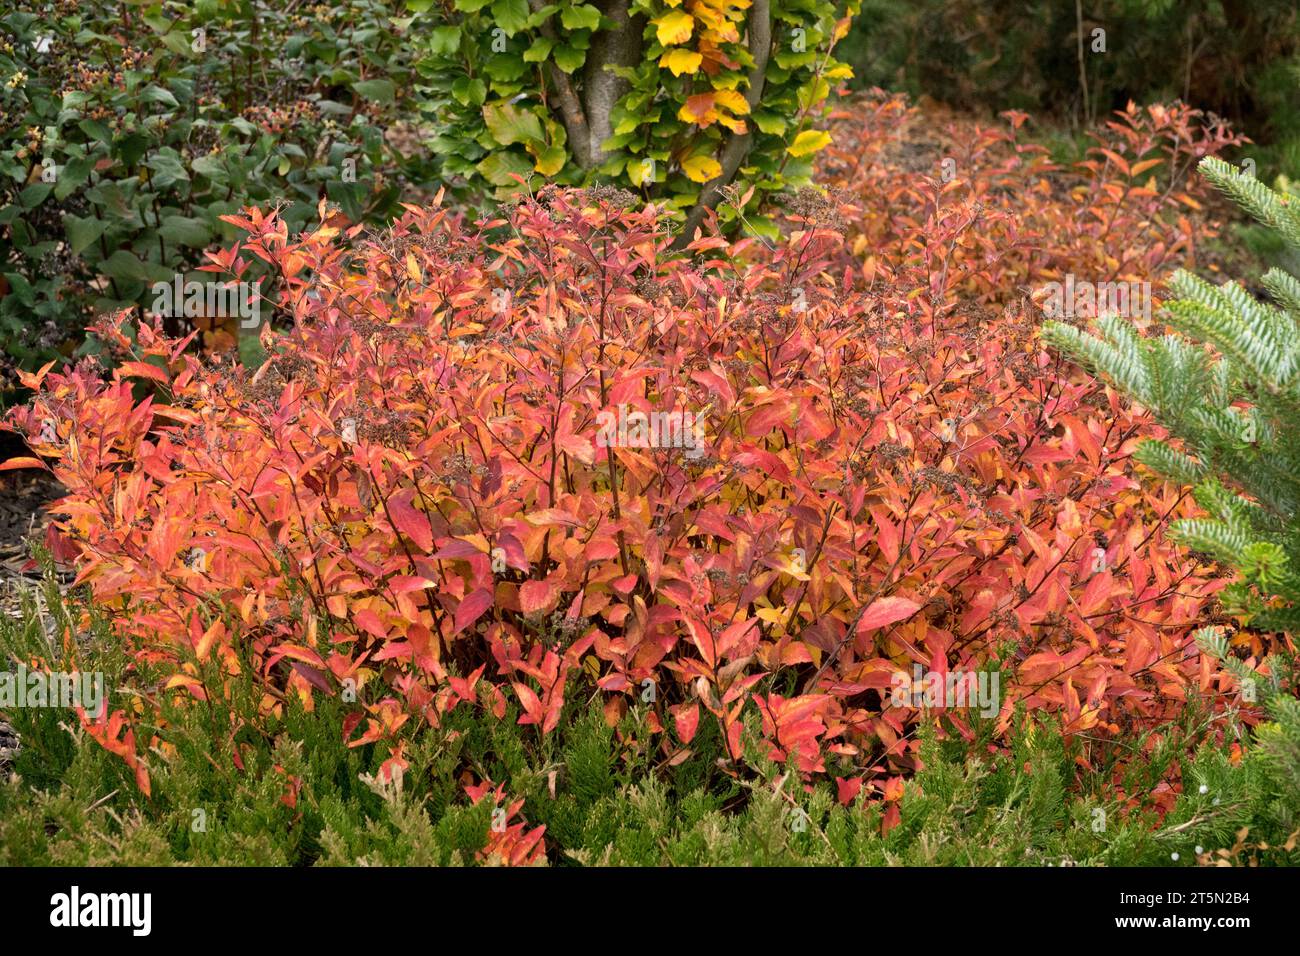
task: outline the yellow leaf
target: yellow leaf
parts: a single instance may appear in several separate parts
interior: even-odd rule
[[[413,254],[408,253],[406,260],[406,271],[408,276],[412,281],[419,282],[421,279],[421,273],[417,262]]]
[[[636,186],[640,187],[648,182],[653,183],[655,179],[655,164],[652,158],[633,158],[626,163],[626,172],[630,181]]]
[[[711,157],[706,155],[697,155],[691,157],[682,163],[683,169],[691,180],[698,183],[705,183],[721,175],[722,169],[719,163]]]
[[[664,53],[659,62],[659,66],[669,68],[675,76],[695,73],[701,65],[703,60],[702,55],[696,52],[684,49],[674,49]]]
[[[830,134],[824,131],[806,130],[798,134],[793,143],[787,147],[787,152],[793,156],[800,157],[814,153],[824,148],[832,142]]]
[[[653,22],[657,31],[657,38],[661,45],[668,46],[681,43],[690,38],[694,25],[694,20],[690,15],[681,10],[673,10]]]
[[[474,546],[480,551],[484,553],[489,553],[491,549],[490,545],[486,537],[481,534],[458,535],[459,539]]]
[[[735,90],[722,89],[714,92],[715,103],[720,107],[729,110],[734,113],[743,115],[749,113],[749,105],[744,96]]]

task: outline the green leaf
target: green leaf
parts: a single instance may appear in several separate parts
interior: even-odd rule
[[[555,4],[546,4],[533,12],[528,19],[527,26],[530,29],[534,29],[540,26],[552,17],[560,8]]]
[[[477,12],[487,5],[490,0],[455,0],[454,8],[460,11],[470,13]]]
[[[156,102],[172,108],[178,108],[180,104],[172,93],[166,89],[155,84],[150,84],[141,91],[139,98],[146,102]]]
[[[154,187],[160,189],[166,189],[180,182],[189,182],[189,175],[184,166],[178,153],[169,147],[164,147],[152,156],[145,164],[153,173],[151,180]]]
[[[64,200],[86,182],[94,164],[93,159],[82,157],[71,160],[58,170],[58,179],[54,191],[55,199]]]
[[[528,70],[520,55],[508,54],[495,54],[485,64],[485,72],[496,82],[508,82],[518,79]]]
[[[24,188],[19,194],[19,204],[26,209],[31,209],[41,204],[50,194],[53,190],[53,184],[38,182]]]
[[[165,33],[159,37],[160,42],[169,50],[173,53],[180,56],[188,56],[191,51],[191,41],[189,37],[177,32]]]
[[[205,248],[212,239],[211,231],[207,223],[202,219],[174,215],[165,217],[159,232],[168,241],[193,248]]]
[[[71,254],[78,255],[100,237],[106,228],[106,224],[103,220],[93,217],[78,217],[70,214],[65,216],[63,220]]]
[[[544,139],[541,123],[535,114],[520,108],[506,101],[498,101],[483,106],[484,120],[496,141],[503,146]]]
[[[457,26],[440,26],[430,32],[429,50],[431,54],[442,55],[455,53],[459,49],[461,38],[461,29]]]
[[[793,142],[787,148],[786,152],[795,157],[800,157],[812,154],[828,146],[832,141],[830,134],[825,131],[815,130],[804,130],[798,134]]]
[[[754,112],[751,117],[754,123],[762,133],[777,135],[784,135],[787,127],[786,119],[776,114],[761,112]]]
[[[147,137],[139,133],[132,133],[119,140],[115,145],[116,150],[123,163],[129,167],[134,167],[147,152],[150,142]]]
[[[567,44],[561,44],[554,52],[554,60],[561,70],[570,74],[583,65],[586,56],[585,51],[575,49]]]
[[[223,162],[217,154],[205,154],[194,159],[191,165],[194,172],[209,179],[214,179],[225,175],[225,167]]]
[[[566,151],[563,147],[557,146],[546,147],[542,144],[530,144],[530,150],[536,156],[535,171],[546,176],[554,176],[564,167],[567,157]]]
[[[549,55],[554,45],[554,40],[544,37],[538,37],[523,55],[524,62],[544,62]]]
[[[507,36],[512,36],[526,28],[529,15],[529,9],[527,0],[494,0],[491,6],[491,15],[497,26],[501,27]]]
[[[490,155],[480,162],[476,168],[492,185],[503,186],[517,186],[517,182],[512,178],[512,174],[518,174],[527,181],[533,171],[533,163],[527,158],[517,153],[502,151]]]
[[[369,100],[387,104],[393,103],[395,99],[395,85],[391,80],[383,79],[373,79],[354,82],[351,87],[357,94]]]
[[[108,276],[115,279],[143,281],[148,277],[148,273],[143,262],[136,256],[127,250],[119,249],[99,265],[99,271]]]
[[[461,77],[452,83],[452,95],[462,106],[479,105],[484,102],[486,95],[486,85],[481,79],[475,78]]]
[[[579,6],[564,8],[561,13],[561,21],[563,26],[569,30],[585,29],[594,30],[598,27],[601,16],[599,9],[592,5],[585,3]]]
[[[111,143],[113,139],[112,133],[107,125],[97,120],[85,119],[78,122],[78,128],[91,139],[106,144]]]

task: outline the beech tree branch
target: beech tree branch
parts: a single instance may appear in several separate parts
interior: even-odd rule
[[[719,175],[704,185],[696,203],[688,213],[682,230],[672,244],[672,249],[684,249],[694,238],[694,234],[708,211],[715,208],[721,197],[723,188],[731,182],[748,152],[753,136],[748,130],[751,119],[746,119],[747,131],[743,134],[731,133],[723,148],[719,162],[722,168]],[[769,0],[753,0],[748,25],[748,48],[755,63],[750,75],[746,99],[751,115],[761,100],[772,43],[772,27]]]

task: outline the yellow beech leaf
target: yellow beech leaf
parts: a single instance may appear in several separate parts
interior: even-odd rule
[[[793,143],[787,147],[787,152],[793,156],[800,157],[814,153],[824,148],[832,142],[830,134],[824,131],[806,130],[798,134]]]
[[[718,106],[737,114],[747,114],[749,110],[749,104],[745,97],[737,91],[724,89],[715,91],[714,96],[715,102]]]
[[[667,67],[676,76],[695,73],[701,65],[703,60],[702,54],[681,48],[668,51],[661,58],[658,64],[662,67]]]
[[[690,38],[694,25],[694,20],[690,15],[681,10],[672,10],[653,22],[656,28],[658,41],[665,46],[679,44]]]
[[[719,176],[722,171],[720,164],[714,159],[706,155],[697,155],[689,158],[682,163],[683,169],[691,180],[698,183],[705,183]]]

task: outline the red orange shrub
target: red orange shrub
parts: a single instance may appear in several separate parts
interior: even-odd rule
[[[992,126],[955,118],[945,121],[908,106],[903,98],[876,93],[855,101],[836,114],[835,144],[822,154],[819,178],[849,200],[846,212],[853,261],[862,263],[865,279],[896,283],[899,268],[922,266],[926,289],[948,275],[948,284],[985,305],[1013,304],[1027,284],[1059,280],[1068,272],[1097,281],[1156,281],[1178,266],[1193,267],[1199,242],[1216,235],[1215,224],[1202,214],[1207,189],[1193,172],[1198,159],[1246,141],[1218,118],[1180,104],[1128,107],[1089,135],[1094,143],[1084,161],[1068,167],[1052,162],[1046,147],[1026,140],[1027,114],[1013,111],[1003,114],[1004,123]]]
[[[362,689],[348,737],[393,745],[390,766],[402,766],[398,729],[462,705],[520,709],[519,723],[551,731],[567,698],[603,694],[610,718],[646,700],[665,760],[689,746],[702,720],[716,721],[733,762],[743,760],[742,729],[751,720],[775,759],[847,778],[840,792],[879,788],[913,767],[920,708],[889,704],[895,674],[1003,669],[998,725],[1005,729],[1017,705],[1058,713],[1064,729],[1106,736],[1172,713],[1190,693],[1217,691],[1220,675],[1188,640],[1215,587],[1209,569],[1163,540],[1164,523],[1190,507],[1175,488],[1139,483],[1128,456],[1147,421],[1040,349],[1029,296],[1000,311],[988,309],[989,263],[964,254],[918,283],[918,254],[867,278],[848,267],[837,221],[851,211],[804,193],[791,208],[798,227],[769,257],[703,238],[695,262],[667,256],[670,238],[653,209],[632,212],[618,191],[546,192],[470,229],[440,208],[413,209],[385,234],[323,228],[293,239],[276,214],[231,217],[249,238],[213,263],[239,276],[254,257],[280,277],[293,332],[265,340],[272,358],[255,372],[193,354],[146,323],[131,340],[119,315],[98,331],[124,354],[111,373],[89,364],[26,378],[38,397],[9,420],[69,490],[55,509],[80,573],[136,655],[172,665],[171,690],[208,700],[224,694],[193,661],[216,660],[233,673],[251,659],[268,699]],[[677,429],[661,447],[643,447],[639,414]],[[537,845],[521,828],[501,854],[525,858]],[[949,733],[972,734],[969,716],[947,710]],[[931,242],[946,243],[942,216]]]

